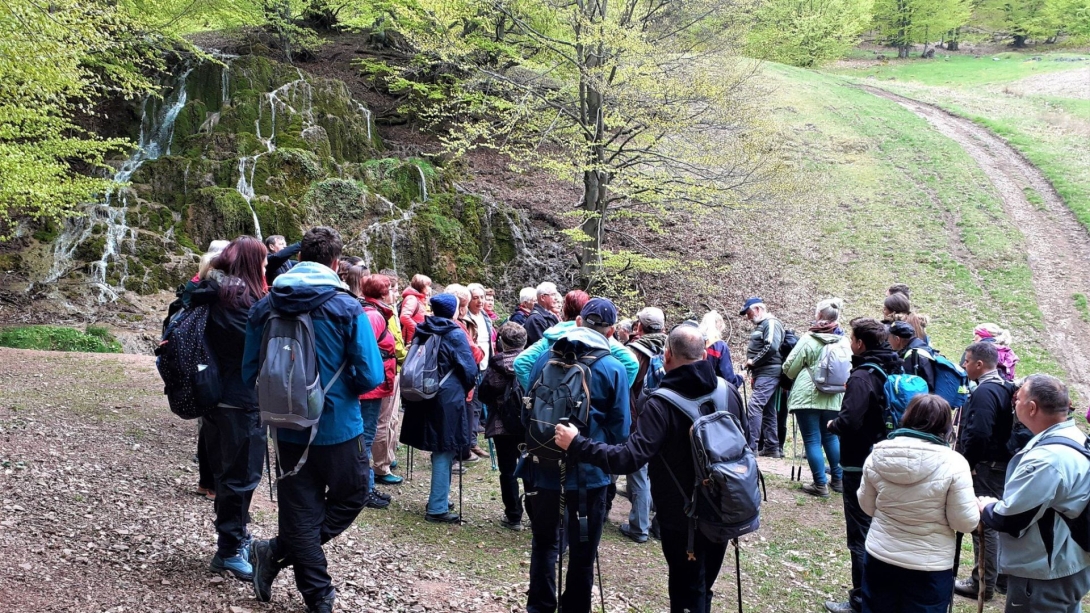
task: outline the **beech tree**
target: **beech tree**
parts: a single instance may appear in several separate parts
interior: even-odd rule
[[[874,0],[768,0],[756,10],[754,24],[748,35],[747,55],[803,67],[813,67],[843,57],[849,49],[857,44],[861,35],[870,25]]]
[[[944,33],[952,31],[967,23],[972,11],[971,0],[874,0],[874,24],[881,37],[890,44],[898,48],[898,57],[907,58],[911,45],[919,43],[926,44],[941,37]]]

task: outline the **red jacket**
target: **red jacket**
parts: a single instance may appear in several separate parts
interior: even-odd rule
[[[388,330],[388,321],[394,311],[386,304],[369,298],[361,299],[364,312],[367,316],[375,335],[383,362],[384,378],[383,383],[374,389],[360,396],[361,400],[379,399],[392,396],[394,392],[394,379],[396,375],[396,340],[393,334]]]
[[[410,286],[404,289],[402,293],[402,302],[399,314],[398,314],[401,325],[403,337],[403,341],[406,346],[410,345],[416,328],[417,324],[423,323],[426,313],[424,302],[426,299],[426,295],[416,290]]]

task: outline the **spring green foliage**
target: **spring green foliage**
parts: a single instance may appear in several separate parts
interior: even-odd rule
[[[746,52],[750,56],[802,67],[818,66],[843,57],[851,47],[858,43],[861,33],[869,27],[874,0],[768,0],[756,10],[754,27],[748,33]]]
[[[21,217],[58,220],[107,187],[108,181],[75,170],[102,167],[105,156],[128,147],[124,140],[98,138],[75,123],[76,116],[93,113],[95,102],[110,96],[135,96],[154,89],[145,74],[158,67],[160,60],[150,47],[155,37],[146,34],[141,24],[108,2],[77,2],[73,0],[55,0],[47,4],[28,0],[11,0],[0,5],[0,239],[10,232],[12,220]]]
[[[0,347],[56,351],[72,351],[102,353],[122,353],[121,344],[104,327],[88,326],[85,331],[61,326],[25,326],[0,329]]]
[[[927,43],[938,39],[946,32],[953,31],[968,23],[971,13],[971,0],[874,0],[874,25],[879,35],[890,44],[898,48],[899,57],[907,57],[909,48],[916,43]]]
[[[1080,37],[1090,36],[1090,0],[984,0],[975,8],[973,20],[975,24],[988,29],[1006,33],[1012,40],[1015,47],[1024,46],[1027,40],[1043,41],[1053,39],[1064,33]]]

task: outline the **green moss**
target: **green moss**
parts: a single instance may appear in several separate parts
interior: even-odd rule
[[[188,207],[185,234],[198,245],[206,245],[212,240],[255,233],[253,216],[245,199],[235,189],[215,187],[209,187],[198,190],[193,203]]]
[[[91,326],[85,332],[77,329],[58,326],[24,326],[0,329],[0,347],[60,351],[74,351],[104,353],[122,353],[121,344],[104,328]]]
[[[46,219],[41,222],[41,225],[33,232],[33,237],[40,242],[46,243],[51,242],[56,239],[59,234],[59,224],[51,219]]]
[[[301,200],[302,205],[307,212],[309,218],[338,227],[343,227],[357,220],[361,210],[367,206],[368,187],[363,182],[336,178],[330,178],[312,184]]]
[[[173,138],[177,139],[181,142],[193,135],[197,134],[200,128],[204,123],[207,117],[208,109],[205,102],[200,98],[189,100],[179,113],[175,120]]]

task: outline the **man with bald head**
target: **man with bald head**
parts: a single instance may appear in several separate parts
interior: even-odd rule
[[[727,545],[710,542],[697,530],[694,534],[694,560],[687,557],[688,523],[683,504],[690,492],[679,492],[674,479],[683,484],[691,484],[695,478],[689,432],[692,422],[684,413],[663,397],[654,394],[641,396],[635,430],[625,444],[609,445],[582,437],[574,427],[556,426],[557,445],[568,450],[570,464],[579,462],[596,466],[611,474],[631,474],[644,465],[648,466],[652,496],[656,503],[661,530],[662,549],[669,568],[668,590],[671,611],[711,612],[712,587],[722,564]],[[691,399],[713,394],[714,402],[705,403],[700,409],[706,414],[714,410],[727,410],[740,420],[742,413],[742,403],[736,387],[724,381],[722,386],[711,364],[705,360],[705,338],[696,326],[684,324],[674,328],[667,337],[664,360],[666,373],[659,386]]]

